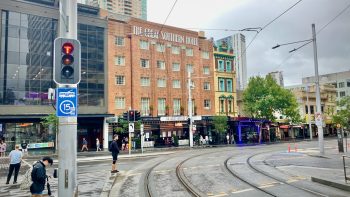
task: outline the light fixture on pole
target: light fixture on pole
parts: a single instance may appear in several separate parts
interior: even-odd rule
[[[323,127],[323,121],[321,107],[320,93],[319,80],[318,67],[317,48],[316,39],[315,24],[312,24],[312,39],[305,40],[294,42],[287,43],[274,46],[272,49],[275,49],[281,46],[287,45],[304,42],[308,42],[301,46],[290,51],[288,52],[293,52],[310,43],[313,42],[314,62],[315,75],[316,93],[316,106],[317,108],[315,120],[318,130],[318,134],[319,148],[320,154],[324,155],[324,148]]]

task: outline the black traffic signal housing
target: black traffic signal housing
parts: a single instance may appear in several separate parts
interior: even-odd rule
[[[187,124],[190,125],[191,123],[191,119],[189,117],[187,120]]]
[[[124,112],[123,115],[123,119],[127,121],[128,119],[128,112]]]
[[[135,121],[135,110],[129,110],[128,113],[128,121],[133,122]]]
[[[135,111],[135,121],[139,121],[141,118],[141,116],[140,111]]]
[[[81,65],[80,58],[81,60],[80,43],[77,39],[60,38],[56,38],[54,42],[54,67],[53,71],[54,81],[58,84],[62,84],[66,85],[73,84],[79,84],[81,77]]]

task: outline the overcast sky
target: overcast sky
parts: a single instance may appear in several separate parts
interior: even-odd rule
[[[313,49],[311,44],[297,51],[288,59],[291,54],[287,52],[301,45],[284,46],[272,51],[271,47],[280,44],[308,39],[312,38],[311,25],[314,22],[316,26],[316,32],[318,31],[350,4],[350,0],[303,0],[292,9],[262,31],[260,32],[247,51],[247,55],[248,77],[258,75],[265,76],[268,72],[277,71],[282,71],[285,79],[285,85],[290,85],[301,84],[302,77],[313,76],[314,70]],[[178,0],[165,25],[187,28],[218,29],[241,29],[251,27],[263,27],[276,17],[298,1],[299,0]],[[350,7],[340,16],[319,33],[317,35],[319,73],[323,74],[350,70]],[[154,22],[163,24],[175,0],[148,0],[148,20]],[[204,30],[208,38],[212,37],[216,40],[237,33],[228,31],[214,31]],[[247,45],[256,33],[253,32],[242,32],[246,37]]]

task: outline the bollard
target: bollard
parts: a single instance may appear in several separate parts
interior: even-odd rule
[[[288,144],[288,152],[290,152],[290,144]]]
[[[295,152],[297,152],[298,146],[299,145],[295,144]]]

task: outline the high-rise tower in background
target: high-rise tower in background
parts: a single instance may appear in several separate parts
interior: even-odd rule
[[[110,12],[119,14],[133,17],[138,18],[145,20],[147,20],[147,0],[78,0],[78,2],[84,4],[96,7],[101,7],[99,8],[107,10]]]
[[[247,85],[247,73],[246,52],[246,47],[245,36],[242,34],[238,33],[218,40],[217,43],[222,43],[220,42],[225,41],[227,43],[229,47],[233,48],[234,52],[235,59],[234,64],[236,70],[237,84],[237,89],[239,90],[243,90]]]
[[[271,72],[267,74],[270,75],[276,82],[279,86],[284,87],[284,82],[283,75],[282,71],[274,71],[276,72]]]

